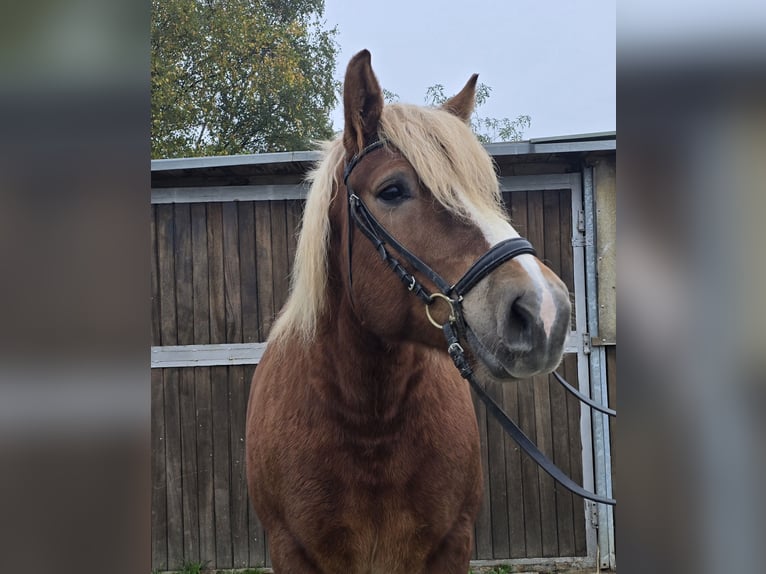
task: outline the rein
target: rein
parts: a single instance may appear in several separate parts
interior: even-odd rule
[[[384,261],[408,289],[424,303],[427,317],[432,324],[443,331],[448,346],[447,351],[462,377],[468,381],[473,390],[504,429],[535,462],[556,481],[571,492],[592,501],[615,506],[616,500],[587,491],[575,482],[546,457],[491,397],[476,379],[460,343],[459,334],[468,328],[463,316],[462,301],[467,293],[500,265],[522,254],[537,254],[529,241],[520,237],[505,240],[493,246],[470,267],[457,282],[452,285],[394,238],[375,218],[348,182],[350,174],[363,157],[386,144],[386,140],[382,139],[367,146],[352,158],[345,167],[343,179],[348,195],[348,254],[349,292],[353,302],[351,263],[352,251],[352,219],[356,226],[372,243]],[[554,372],[556,378],[566,390],[591,407],[610,416],[616,416],[615,411],[603,407],[578,391]],[[389,252],[387,245],[396,251],[409,265],[429,279],[439,290],[432,293],[406,268]],[[447,321],[441,324],[432,317],[431,307],[438,298],[449,305],[450,313]]]

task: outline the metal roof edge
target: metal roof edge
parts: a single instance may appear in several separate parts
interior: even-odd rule
[[[484,144],[485,149],[493,156],[502,156],[603,151],[616,150],[616,132],[600,132],[596,133],[556,137],[531,139],[527,141],[494,143]],[[158,172],[176,170],[212,168],[234,166],[291,163],[312,163],[321,159],[321,151],[294,151],[285,152],[203,157],[160,159],[151,160],[151,172]]]
[[[616,150],[616,139],[608,139],[604,140],[582,141],[570,141],[537,143],[533,141],[498,143],[485,144],[485,148],[493,157],[502,156],[543,154],[588,152],[599,151],[611,151]]]
[[[151,171],[153,172],[183,169],[194,169],[249,165],[256,165],[301,162],[317,162],[321,157],[321,151],[294,151],[292,152],[283,152],[218,156],[183,158],[161,159],[151,160]]]
[[[563,142],[584,141],[616,139],[616,133],[615,129],[610,131],[591,132],[576,134],[571,134],[559,136],[551,136],[535,138],[529,138],[529,143],[544,143]]]

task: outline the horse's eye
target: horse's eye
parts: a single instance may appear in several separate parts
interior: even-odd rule
[[[382,201],[392,203],[399,202],[407,197],[407,195],[403,188],[397,185],[392,185],[387,187],[380,192],[377,197]]]

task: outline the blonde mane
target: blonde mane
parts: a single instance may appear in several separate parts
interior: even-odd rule
[[[384,107],[379,128],[379,137],[386,140],[408,160],[437,201],[457,217],[469,221],[500,219],[507,221],[492,160],[466,124],[445,110],[402,104],[392,104]],[[313,339],[320,318],[326,307],[327,268],[330,231],[329,206],[338,184],[337,175],[340,163],[344,160],[345,151],[342,136],[324,144],[322,158],[307,178],[311,185],[304,211],[302,227],[297,247],[291,282],[291,293],[269,336],[271,343],[293,335],[307,342]]]

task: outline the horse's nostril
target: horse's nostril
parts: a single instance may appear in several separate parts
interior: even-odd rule
[[[533,331],[536,320],[534,312],[530,307],[530,303],[526,300],[524,296],[518,296],[512,303],[509,310],[505,330],[505,337],[508,347],[512,350],[521,351],[525,351],[531,348],[533,340]]]
[[[510,313],[511,315],[511,322],[522,330],[527,329],[530,320],[528,312],[519,303],[518,299],[512,304]]]

